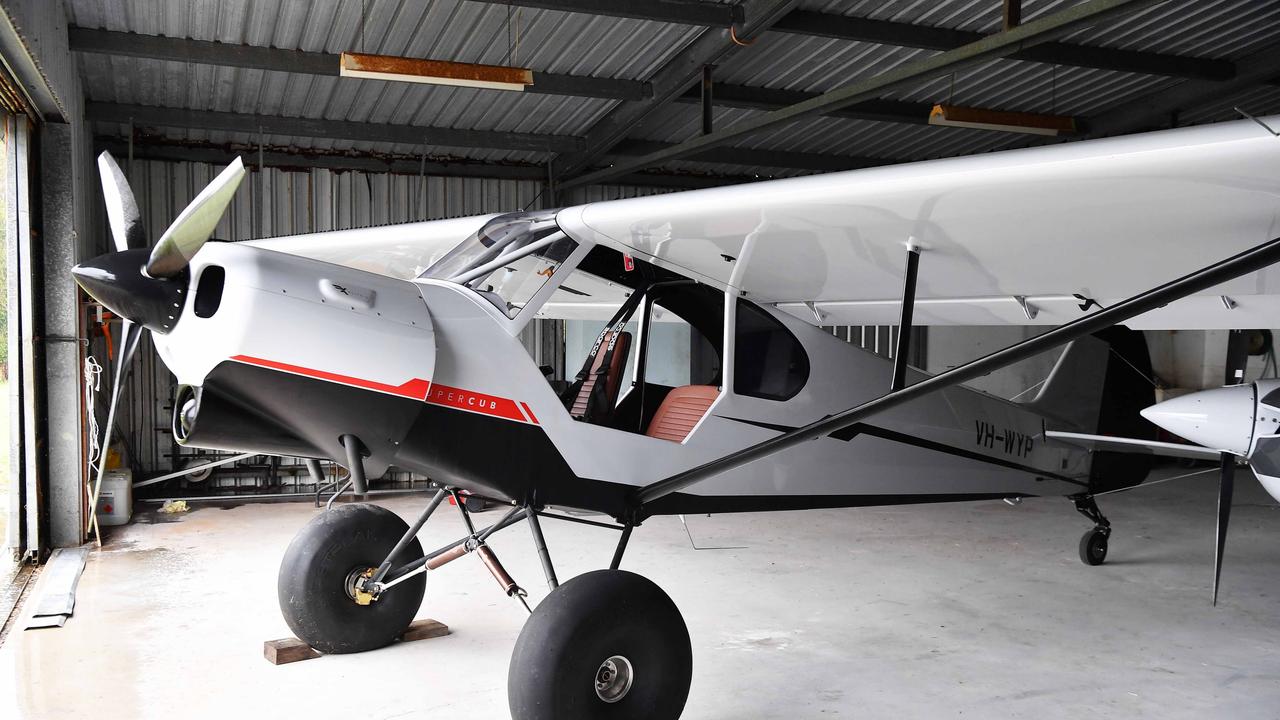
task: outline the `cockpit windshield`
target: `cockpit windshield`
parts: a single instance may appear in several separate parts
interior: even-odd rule
[[[455,282],[473,289],[513,319],[550,279],[577,247],[577,243],[565,236],[554,221],[555,211],[539,211],[526,213],[512,213],[494,218],[473,235],[428,268],[419,277]]]

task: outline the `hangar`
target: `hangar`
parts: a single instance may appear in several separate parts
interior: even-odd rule
[[[947,0],[943,2],[324,0],[0,0],[7,432],[3,467],[0,704],[5,718],[221,716],[252,711],[434,717],[1159,716],[1271,717],[1280,695],[1275,565],[1277,368],[1272,344],[1280,142],[1280,6],[1255,0]]]

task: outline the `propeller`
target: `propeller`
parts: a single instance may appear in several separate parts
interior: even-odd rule
[[[1213,591],[1213,606],[1217,603],[1225,545],[1232,505],[1236,458],[1232,453],[1222,452],[1220,458],[1220,467],[1217,512],[1215,557]],[[1248,337],[1242,330],[1231,330],[1228,338],[1224,384],[1228,386],[1243,384],[1248,355]]]
[[[187,269],[191,260],[212,235],[218,223],[228,208],[245,173],[242,161],[237,157],[181,212],[149,251],[136,199],[123,172],[110,154],[104,151],[98,158],[107,216],[115,251],[76,266],[72,272],[78,284],[91,296],[122,319],[121,334],[107,420],[100,446],[103,454],[98,465],[92,493],[90,529],[101,543],[96,510],[120,396],[144,327],[163,334],[173,329],[181,315],[189,279]]]

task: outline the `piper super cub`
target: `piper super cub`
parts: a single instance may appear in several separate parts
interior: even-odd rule
[[[146,249],[137,204],[113,159],[99,158],[116,251],[74,269],[81,287],[126,321],[115,394],[143,327],[178,383],[172,432],[186,446],[333,460],[347,467],[357,494],[391,465],[428,476],[441,486],[413,524],[373,504],[342,504],[319,515],[292,541],[279,571],[279,606],[295,634],[323,653],[361,652],[387,645],[408,627],[424,597],[426,573],[467,554],[479,555],[508,595],[525,598],[485,541],[516,522],[529,523],[552,592],[533,609],[512,653],[508,693],[513,718],[677,718],[685,705],[693,668],[689,633],[678,609],[655,583],[620,568],[630,534],[652,515],[1066,496],[1093,523],[1079,545],[1085,563],[1104,562],[1111,528],[1093,496],[1142,483],[1153,451],[1221,457],[1227,508],[1235,456],[1246,456],[1280,498],[1280,393],[1274,383],[1230,388],[1147,409],[1148,417],[1207,447],[1155,444],[1138,414],[1152,403],[1146,347],[1135,328],[1269,328],[1280,306],[1280,177],[1280,140],[1266,127],[1268,119],[545,210],[234,243],[208,242],[245,171],[237,159]],[[1057,325],[1056,329],[933,377],[905,367],[912,325]],[[559,583],[538,523],[567,517],[556,509],[596,512],[621,535],[608,567]],[[604,321],[568,388],[553,386],[517,337],[536,317]],[[470,533],[446,547],[425,554],[415,535],[446,497],[463,490],[506,503],[506,516],[480,530],[460,502]],[[960,383],[1070,342],[1035,398],[1011,403]],[[892,323],[902,325],[895,361],[878,357],[825,333],[817,325]],[[697,362],[673,351],[675,336],[686,338]],[[320,346],[317,335],[343,339]]]

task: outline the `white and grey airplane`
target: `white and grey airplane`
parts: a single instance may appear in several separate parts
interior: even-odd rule
[[[372,650],[394,641],[412,621],[424,597],[426,573],[467,554],[478,554],[509,596],[525,597],[485,541],[518,521],[530,524],[551,593],[534,608],[513,650],[508,691],[513,718],[676,718],[682,712],[693,673],[689,631],[674,603],[653,582],[619,568],[630,534],[651,515],[922,503],[1053,495],[1068,497],[1093,525],[1079,545],[1085,563],[1103,563],[1111,529],[1093,497],[1143,482],[1151,458],[1109,450],[1162,451],[1138,413],[1153,403],[1145,345],[1135,328],[1266,328],[1279,309],[1280,140],[1252,120],[1190,129],[571,207],[233,243],[209,242],[245,171],[238,160],[213,180],[149,250],[136,205],[119,167],[104,153],[100,162],[116,251],[76,267],[80,286],[125,321],[121,377],[144,327],[179,384],[172,431],[183,445],[333,460],[347,466],[356,492],[391,466],[427,475],[442,487],[412,525],[372,503],[339,504],[307,524],[286,552],[278,579],[281,610],[296,635],[326,654]],[[1274,387],[1263,384],[1186,398],[1148,410],[1149,418],[1214,450],[1246,455],[1264,477],[1280,474]],[[892,362],[837,340],[816,325],[1057,325],[1051,331],[933,377],[906,367],[906,330]],[[555,388],[521,344],[519,332],[537,317],[604,321],[582,366],[567,388]],[[622,533],[608,568],[559,583],[539,525],[546,518],[594,522]],[[462,502],[468,536],[426,554],[415,536],[443,500],[463,490],[506,503],[510,511],[480,530]],[[960,383],[1070,342],[1035,398],[1011,403]],[[1240,418],[1204,413],[1205,432],[1188,430],[1186,404],[1198,402]],[[700,361],[666,358],[673,332],[690,338]],[[600,512],[595,521],[559,509]]]

